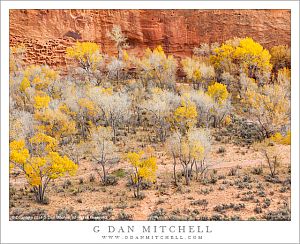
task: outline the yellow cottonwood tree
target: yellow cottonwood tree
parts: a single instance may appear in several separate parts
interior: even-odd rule
[[[150,48],[146,49],[145,53],[142,59],[138,59],[135,61],[137,66],[141,72],[141,77],[143,81],[145,87],[147,87],[149,82],[151,81],[160,88],[164,88],[169,86],[174,85],[177,66],[177,62],[172,55],[166,55],[162,47],[158,46],[152,51]]]
[[[189,185],[192,176],[192,172],[194,167],[196,168],[196,178],[200,171],[201,176],[207,168],[205,164],[205,160],[210,150],[210,141],[209,136],[207,132],[201,129],[190,129],[186,135],[183,135],[177,132],[176,132],[168,139],[167,144],[167,148],[169,153],[173,158],[173,173],[175,184],[177,184],[176,167],[178,161],[182,167],[185,180],[186,184]]]
[[[215,54],[210,56],[210,60],[214,65],[216,69],[222,72],[224,71],[228,72],[232,74],[238,74],[241,68],[244,73],[246,73],[251,78],[257,78],[271,72],[272,66],[270,62],[271,56],[268,50],[263,48],[259,43],[254,41],[252,38],[247,37],[245,38],[237,38],[229,40],[221,45],[221,46],[214,49]]]
[[[209,86],[207,92],[207,93],[216,103],[221,104],[228,98],[229,94],[227,90],[226,85],[216,82],[214,84]]]
[[[76,122],[70,118],[67,114],[63,113],[61,109],[57,108],[56,109],[48,108],[43,110],[39,110],[34,114],[34,118],[39,122],[40,122],[40,125],[38,125],[38,130],[45,133],[50,136],[55,138],[59,140],[65,137],[73,135],[77,132],[76,126]]]
[[[244,106],[245,110],[242,110],[248,115],[250,120],[254,121],[256,123],[263,138],[269,137],[277,131],[279,131],[281,127],[289,124],[290,108],[290,103],[288,95],[289,91],[285,90],[281,85],[277,84],[273,84],[265,85],[259,88],[256,84],[252,84],[247,86],[247,87],[243,93],[243,98],[241,102]]]
[[[134,185],[134,195],[136,198],[140,198],[140,188],[142,181],[147,181],[154,182],[156,179],[157,161],[156,157],[151,156],[149,157],[146,156],[144,151],[141,151],[137,152],[131,152],[127,153],[126,157],[129,162],[133,168],[133,172],[131,175],[131,179]]]
[[[45,199],[45,192],[50,181],[66,175],[66,174],[75,175],[78,167],[75,163],[66,156],[63,156],[56,152],[58,142],[54,138],[42,133],[37,133],[27,141],[27,146],[24,139],[12,141],[10,144],[10,162],[13,167],[17,167],[25,174],[27,181],[33,188],[37,202],[44,203]]]
[[[103,60],[103,56],[100,54],[99,47],[96,43],[88,42],[78,42],[72,47],[68,47],[66,50],[67,57],[74,58],[79,64],[86,72],[94,71],[97,67],[98,64]]]
[[[187,80],[193,83],[195,89],[200,89],[198,88],[205,86],[212,81],[215,77],[215,72],[213,66],[212,66],[200,61],[199,58],[198,58],[192,57],[194,58],[186,58],[181,61],[182,66],[183,70],[186,75]]]
[[[178,130],[183,134],[184,134],[192,127],[197,123],[197,118],[198,114],[197,112],[197,108],[194,102],[192,102],[187,94],[184,94],[181,99],[181,106],[177,107],[172,116],[169,120],[171,124],[172,129],[177,130]]]

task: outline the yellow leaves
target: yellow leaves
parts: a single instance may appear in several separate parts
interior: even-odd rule
[[[113,94],[113,90],[110,86],[109,88],[101,88],[101,92],[102,94],[111,95]]]
[[[286,145],[290,145],[291,143],[291,131],[288,131],[286,135],[284,137],[282,134],[278,132],[273,135],[270,139],[272,141],[276,143]]]
[[[58,144],[57,140],[54,138],[43,133],[38,133],[28,140],[34,145],[38,147],[46,145],[45,146],[45,148],[42,148],[47,152],[54,151],[56,148]]]
[[[214,64],[216,68],[221,68],[224,62],[224,61],[229,62],[231,62],[233,58],[234,48],[232,45],[226,44],[222,44],[221,47],[218,47],[214,49],[214,51],[215,55],[211,55],[210,57],[210,61]]]
[[[193,143],[191,147],[191,152],[190,150],[191,157],[195,158],[197,160],[202,160],[204,157],[204,147],[201,143],[196,141],[196,142]]]
[[[34,98],[35,103],[34,106],[36,109],[40,109],[47,108],[49,104],[50,100],[50,98],[47,94],[43,93],[37,93],[40,95],[36,95]]]
[[[230,124],[231,123],[231,119],[230,116],[227,115],[224,119],[224,123],[226,126]]]
[[[14,141],[10,143],[10,161],[15,164],[18,164],[25,174],[28,182],[31,186],[42,186],[44,178],[53,179],[64,176],[67,172],[69,175],[73,175],[76,173],[78,166],[71,160],[66,156],[62,156],[58,153],[54,151],[58,142],[53,138],[42,133],[38,133],[29,140],[32,144],[35,149],[41,145],[47,145],[41,150],[35,150],[34,155],[30,155],[29,150],[25,146],[25,140]]]
[[[10,161],[16,164],[24,165],[29,157],[29,152],[27,148],[25,146],[25,141],[23,140],[15,140],[17,141],[12,141],[10,144]]]
[[[101,62],[103,58],[99,51],[99,47],[96,43],[88,42],[78,42],[72,47],[68,47],[66,50],[67,57],[73,58],[78,61],[81,66],[85,69],[90,69],[90,67],[93,71],[95,69],[97,64]]]
[[[130,58],[126,50],[123,50],[123,59],[126,63],[127,60],[128,62]]]
[[[50,84],[52,84],[58,77],[58,73],[52,69],[46,66],[32,65],[29,66],[25,68],[23,82],[24,82],[23,86],[26,85],[27,87],[32,86],[37,90],[44,90],[48,88]]]
[[[28,163],[24,165],[24,170],[28,181],[31,186],[39,186],[43,184],[43,178],[46,177],[49,179],[54,179],[65,176],[66,172],[70,175],[75,175],[78,168],[78,166],[71,160],[68,157],[59,155],[57,152],[49,152],[46,156],[42,157],[31,157]]]
[[[154,94],[162,94],[163,90],[161,88],[155,87],[151,89],[151,92]]]
[[[247,108],[247,112],[252,116],[252,119],[257,120],[257,122],[261,127],[263,135],[269,137],[274,131],[278,131],[281,127],[289,123],[290,106],[289,97],[288,95],[289,91],[284,86],[274,83],[276,84],[271,84],[265,85],[261,87],[257,86],[251,86],[247,85],[247,89],[243,95],[243,99],[241,101],[243,106]]]
[[[56,178],[64,176],[67,173],[72,176],[75,175],[78,168],[78,165],[77,165],[71,160],[66,156],[61,156],[56,152],[50,152],[46,157],[46,159],[49,164],[49,168],[47,169],[47,173],[50,179],[56,179]]]
[[[183,95],[183,97],[181,100],[181,105],[175,109],[173,116],[176,124],[178,124],[179,127],[183,126],[184,128],[182,129],[187,130],[193,126],[194,126],[197,120],[197,116],[198,116],[196,105],[185,95]]]
[[[143,59],[136,59],[136,65],[141,69],[143,78],[147,80],[152,80],[157,83],[162,88],[167,82],[171,82],[175,81],[175,74],[177,65],[176,61],[172,55],[166,55],[162,47],[158,46],[152,51],[148,47],[146,50]]]
[[[46,160],[43,158],[37,157],[33,157],[29,160],[30,162],[24,165],[24,169],[28,183],[32,186],[38,186],[42,185],[41,171],[40,167],[41,168],[46,164]]]
[[[39,130],[48,134],[49,135],[58,139],[62,136],[66,136],[71,135],[76,133],[76,125],[75,121],[70,119],[67,115],[68,109],[62,105],[63,106],[58,109],[47,109],[35,112],[35,119],[41,122],[41,125],[38,126]],[[62,112],[66,109],[66,114]]]
[[[24,78],[21,83],[20,86],[20,90],[21,92],[25,92],[25,91],[29,86],[30,88],[30,82],[27,77],[24,77]]]
[[[214,84],[209,86],[207,92],[208,95],[214,99],[214,101],[220,104],[221,104],[228,98],[229,94],[227,90],[226,85],[216,82]]]
[[[193,81],[193,82],[197,82],[200,81],[201,77],[200,67],[200,63],[197,59],[191,58],[186,58],[182,60],[181,63],[183,67],[183,71],[185,72],[187,79]]]
[[[225,44],[223,44],[219,47],[214,50],[215,55],[210,56],[210,61],[214,64],[216,68],[228,69],[231,64],[235,63],[241,67],[244,71],[246,73],[255,66],[263,72],[267,72],[271,71],[272,67],[270,62],[271,56],[268,50],[264,49],[259,43],[255,42],[252,38],[246,37],[247,38],[238,39],[230,41],[230,40]]]
[[[95,106],[93,102],[87,98],[82,98],[78,100],[78,104],[81,108],[86,109],[88,114],[92,116],[97,114],[97,111]]]
[[[68,47],[66,50],[67,56],[70,57],[78,59],[84,59],[92,55],[98,51],[99,51],[99,48],[97,44],[96,43],[88,42],[78,42],[72,47]]]
[[[144,151],[140,151],[138,152],[131,152],[127,153],[126,157],[129,162],[135,169],[135,171],[133,175],[133,179],[136,183],[141,179],[143,179],[149,181],[155,181],[156,177],[157,164],[157,160],[156,157],[151,156],[149,157],[145,157],[145,155]]]

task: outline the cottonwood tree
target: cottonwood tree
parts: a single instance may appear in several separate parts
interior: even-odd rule
[[[14,108],[10,110],[9,123],[10,128],[9,131],[9,135],[10,141],[17,140],[24,138],[32,137],[34,135],[36,126],[37,126],[37,121],[35,121],[33,114],[30,113],[26,111],[20,110],[16,110],[18,109]]]
[[[141,198],[140,190],[141,184],[143,181],[147,181],[154,182],[156,179],[157,164],[157,160],[156,157],[152,156],[147,156],[144,151],[141,151],[137,152],[131,152],[127,153],[126,157],[128,161],[132,167],[133,168],[132,173],[130,176],[132,182],[134,186],[134,197],[139,198]]]
[[[207,167],[205,160],[210,150],[210,141],[208,133],[202,129],[194,129],[196,128],[190,130],[186,135],[176,132],[168,139],[167,143],[168,153],[172,156],[173,160],[173,173],[175,184],[177,184],[176,174],[176,170],[177,160],[182,167],[186,185],[189,185],[192,175],[193,168],[195,167],[196,177],[200,171],[202,177]]]
[[[214,107],[215,109],[216,105],[214,101],[211,96],[210,96],[202,90],[201,89],[196,91],[194,90],[189,93],[191,101],[196,105],[198,117],[197,116],[198,124],[199,126],[203,125],[207,128],[209,127],[211,119],[213,115]]]
[[[143,81],[145,87],[148,87],[149,83],[151,82],[160,88],[169,88],[174,89],[175,85],[177,65],[176,61],[172,55],[166,55],[162,47],[158,45],[153,51],[148,48],[145,52],[144,56],[140,59],[136,59],[134,62],[137,66],[141,74],[141,78]]]
[[[273,46],[270,50],[271,57],[270,61],[273,66],[273,69],[274,73],[277,73],[277,71],[283,68],[291,68],[291,48],[286,45],[280,45],[276,46]]]
[[[59,108],[62,112],[68,115],[76,124],[76,128],[78,132],[84,140],[88,139],[91,130],[95,124],[101,117],[101,112],[93,100],[89,96],[89,91],[88,87],[83,86],[83,87],[78,86],[74,84],[65,88],[64,96],[61,104]]]
[[[53,82],[57,81],[60,78],[57,72],[47,66],[31,65],[23,68],[25,70],[19,70],[16,76],[11,76],[10,83],[10,96],[14,101],[21,109],[32,113],[36,100],[42,101],[42,99],[46,99],[50,100],[49,95],[50,95],[49,90],[49,86],[51,86]]]
[[[215,83],[209,86],[208,85],[207,95],[211,97],[214,102],[213,105],[214,105],[212,110],[210,110],[211,112],[211,118],[213,118],[213,122],[214,127],[220,126],[220,125],[223,120],[229,113],[231,109],[231,103],[229,97],[229,93],[228,93],[226,85],[216,82]]]
[[[260,83],[265,83],[272,68],[272,66],[270,62],[271,56],[268,50],[263,48],[260,44],[256,42],[251,38],[247,37],[248,38],[236,38],[228,40],[219,47],[214,49],[214,54],[210,56],[210,60],[219,74],[225,71],[231,73],[229,74],[237,75],[242,72],[246,73],[250,78],[255,78],[258,82],[260,77]]]
[[[200,89],[200,87],[204,88],[205,87],[215,78],[215,72],[213,66],[207,65],[206,63],[202,62],[197,58],[193,57],[194,58],[186,58],[181,61],[182,67],[183,65],[183,70],[186,75],[186,77],[193,85],[195,90],[196,89]]]
[[[27,181],[33,188],[37,202],[44,203],[45,199],[45,192],[50,181],[65,176],[66,174],[73,175],[76,173],[78,166],[66,156],[60,155],[57,151],[58,141],[54,138],[43,133],[37,133],[32,138],[16,140],[10,142],[10,163],[15,167],[19,168],[25,175]]]
[[[95,43],[89,42],[77,42],[74,46],[70,47],[69,46],[66,50],[67,57],[75,59],[83,70],[84,70],[88,73],[92,73],[91,72],[96,70],[97,66],[100,64],[103,59],[103,56],[101,55],[99,46]]]
[[[151,99],[146,100],[142,105],[141,107],[146,111],[147,111],[153,124],[156,129],[157,135],[162,143],[163,142],[164,142],[170,128],[170,123],[169,125],[168,119],[171,115],[178,106],[180,102],[180,98],[176,95],[171,92],[164,90],[157,89],[153,89],[153,93]]]
[[[124,55],[123,49],[125,49],[129,47],[128,43],[127,42],[127,38],[122,31],[120,26],[118,25],[113,25],[113,27],[111,31],[109,32],[107,32],[107,36],[113,41],[114,41],[118,52],[118,60],[121,61],[123,60],[123,53]]]
[[[111,126],[113,133],[113,141],[115,145],[116,139],[117,129],[127,123],[131,115],[130,108],[131,104],[131,100],[129,96],[125,93],[119,92],[114,93],[104,92],[94,89],[90,94],[92,100],[103,112],[107,124]]]
[[[259,87],[254,81],[249,80],[247,87],[243,87],[243,94],[242,103],[245,109],[243,110],[244,114],[248,116],[249,120],[253,121],[257,126],[262,138],[269,137],[277,131],[279,131],[281,127],[286,126],[289,122],[290,110],[289,91],[285,90],[281,85],[277,84],[270,84]]]
[[[37,127],[39,131],[42,131],[47,134],[55,138],[60,141],[61,140],[67,137],[71,137],[77,133],[76,124],[77,123],[73,120],[65,113],[58,107],[53,107],[55,108],[48,108],[36,111],[34,117],[35,115],[35,119],[40,123]]]
[[[109,169],[119,161],[118,152],[117,154],[118,149],[117,148],[112,141],[113,134],[110,128],[102,127],[98,127],[93,130],[91,134],[92,134],[90,142],[85,143],[86,153],[92,157],[92,161],[97,165],[95,169],[99,175],[103,184],[107,184],[107,181],[109,173]]]
[[[182,134],[185,135],[189,129],[195,126],[197,122],[197,117],[198,117],[196,105],[195,104],[191,99],[189,94],[183,94],[181,97],[180,105],[176,108],[172,115],[169,119],[169,121],[171,125],[171,129],[178,131]]]
[[[108,72],[108,77],[111,79],[116,79],[118,83],[119,81],[120,80],[122,71],[125,65],[123,61],[119,59],[113,57],[110,62],[107,66]]]

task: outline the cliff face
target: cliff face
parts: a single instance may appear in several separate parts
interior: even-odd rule
[[[289,10],[10,10],[10,44],[23,43],[27,46],[26,61],[31,63],[47,64],[53,66],[62,66],[66,64],[65,55],[65,48],[77,41],[92,41],[98,43],[104,53],[116,54],[114,43],[107,38],[107,33],[114,24],[120,25],[128,40],[130,46],[128,53],[141,55],[146,47],[154,47],[161,44],[166,52],[180,57],[185,56],[190,56],[194,47],[202,43],[222,42],[233,37],[243,37],[248,36],[259,42],[267,48],[279,44],[290,44],[291,27]]]

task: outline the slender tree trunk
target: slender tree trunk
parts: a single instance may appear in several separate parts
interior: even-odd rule
[[[176,169],[176,158],[174,154],[173,156],[173,174],[175,186],[177,186],[177,182]]]
[[[190,180],[188,172],[188,166],[185,166],[185,175],[186,185],[190,185]]]
[[[116,144],[116,132],[115,123],[113,120],[112,124],[113,136],[113,143]]]
[[[105,164],[103,163],[101,163],[103,174],[103,184],[106,184],[107,178],[107,176],[105,168]]]

